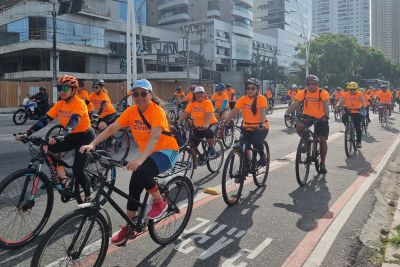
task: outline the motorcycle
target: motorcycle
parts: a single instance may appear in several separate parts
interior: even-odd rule
[[[37,111],[37,103],[33,101],[27,101],[27,102],[23,104],[21,108],[15,111],[13,115],[13,122],[17,125],[21,125],[25,123],[28,119],[28,118],[32,120],[38,120],[40,119],[42,115]]]

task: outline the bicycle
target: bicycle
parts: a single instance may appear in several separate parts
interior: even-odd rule
[[[168,209],[159,220],[148,220],[145,214],[149,195],[147,191],[142,202],[136,200],[105,180],[100,178],[100,186],[94,199],[90,204],[81,205],[79,209],[62,217],[48,230],[38,246],[32,259],[32,266],[46,266],[66,261],[68,265],[88,265],[101,266],[106,256],[110,238],[111,220],[108,212],[102,208],[99,199],[105,197],[112,207],[121,215],[127,223],[129,228],[134,231],[136,237],[148,229],[150,236],[155,243],[162,245],[167,245],[178,239],[186,227],[192,213],[194,189],[191,180],[184,176],[177,176],[162,180],[157,179],[160,192],[168,204]],[[137,204],[140,208],[140,214],[131,220],[127,215],[111,197],[105,193],[104,188],[116,193],[124,198]],[[109,167],[121,167],[126,164],[101,155],[99,156],[106,161]]]
[[[378,105],[379,115],[379,122],[381,123],[381,127],[387,127],[388,125],[388,121],[389,111],[388,104],[380,104]]]
[[[308,178],[311,164],[314,164],[316,170],[319,175],[320,173],[320,157],[319,140],[317,135],[308,127],[306,127],[303,135],[301,138],[297,148],[295,164],[296,179],[298,183],[301,187],[306,185]],[[304,173],[303,175],[301,165],[305,168]]]
[[[268,106],[266,112],[266,114],[272,114],[274,109],[274,107],[272,99],[268,99],[267,102],[268,100]]]
[[[355,129],[351,115],[349,114],[348,119],[345,125],[345,136],[344,134],[345,150],[346,156],[349,157],[353,154],[353,152],[357,150],[356,142],[357,138],[356,132]],[[351,110],[346,110],[349,111]]]
[[[368,116],[363,116],[361,124],[362,133],[367,134],[368,130],[369,123],[367,117]]]
[[[343,112],[343,108],[341,107],[335,107],[334,109],[334,113],[335,121],[340,121],[342,118]]]
[[[235,141],[235,144],[228,156],[224,166],[222,178],[222,193],[224,201],[228,206],[233,206],[239,202],[244,184],[244,182],[249,174],[253,176],[253,180],[256,186],[260,187],[264,186],[268,177],[270,162],[270,153],[268,143],[264,140],[264,147],[266,155],[267,164],[265,166],[261,166],[257,163],[260,158],[259,152],[255,150],[251,144],[249,144],[243,140],[243,134],[245,129],[255,129],[249,127],[235,126],[235,128],[239,129],[241,133],[239,139]]]
[[[167,119],[168,117],[169,122],[173,124],[174,123],[178,120],[179,116],[185,109],[185,105],[184,105],[181,103],[172,102],[172,103],[174,106],[173,108],[168,110],[167,115]]]
[[[75,199],[78,204],[82,203],[81,197],[83,192],[72,173],[72,167],[66,163],[59,157],[48,150],[48,140],[40,137],[27,137],[21,142],[33,144],[40,147],[41,154],[37,157],[32,158],[27,168],[18,170],[7,176],[0,184],[0,216],[2,219],[0,222],[0,248],[7,249],[14,249],[22,247],[31,241],[42,231],[48,220],[52,211],[54,199],[54,195],[53,186],[59,193],[63,204]],[[95,160],[89,158],[85,170],[86,175],[89,176],[91,192],[97,191],[98,181],[97,176],[104,176],[111,184],[115,184],[115,170],[100,168]],[[65,188],[59,175],[55,167],[60,165],[64,166],[67,178],[76,181],[69,187]],[[50,172],[50,177],[42,171],[43,164],[48,165]],[[103,150],[102,154],[109,155]],[[106,200],[102,200],[103,205]]]
[[[222,140],[224,146],[228,149],[232,146],[234,138],[234,129],[235,131],[234,125],[234,121],[232,121],[226,124],[220,123],[219,124],[219,130],[217,131],[216,138]]]
[[[118,102],[117,107],[116,106],[118,112],[122,112],[126,110],[129,106],[127,101],[129,96],[125,96]]]
[[[290,115],[288,116],[284,116],[284,122],[287,128],[292,128],[299,120],[301,116],[302,112],[296,110],[287,115]]]

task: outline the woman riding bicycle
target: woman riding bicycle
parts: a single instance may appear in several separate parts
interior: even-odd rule
[[[62,126],[66,129],[63,133],[64,137],[64,141],[57,141],[51,137],[49,141],[49,150],[54,153],[65,152],[74,149],[76,150],[72,168],[74,177],[76,177],[77,181],[81,186],[85,195],[84,202],[90,201],[90,195],[89,180],[84,171],[88,155],[84,154],[78,153],[80,147],[88,144],[94,140],[95,134],[91,126],[86,103],[77,96],[77,90],[79,86],[78,80],[73,76],[64,75],[58,79],[57,90],[61,99],[47,112],[47,116],[43,119],[39,121],[28,130],[25,134],[28,136],[47,126],[53,119],[57,119]],[[68,188],[69,181],[64,177],[60,177],[64,178],[63,183]],[[24,139],[22,135],[16,135],[16,140]],[[65,174],[62,170],[58,169],[58,171]]]
[[[214,157],[216,155],[216,151],[214,147],[215,139],[215,134],[218,129],[217,120],[214,114],[214,109],[211,101],[206,99],[205,98],[205,91],[203,87],[199,86],[194,89],[194,96],[193,100],[189,103],[185,110],[180,116],[178,123],[183,121],[190,116],[193,121],[194,127],[192,139],[193,143],[192,152],[196,163],[197,159],[197,153],[196,148],[200,143],[200,139],[205,138],[209,146],[210,157]]]
[[[260,95],[260,83],[256,78],[251,78],[246,83],[246,96],[241,97],[237,102],[233,111],[228,114],[226,121],[230,121],[242,110],[243,122],[243,126],[245,128],[243,135],[244,141],[252,145],[260,155],[260,159],[258,163],[261,166],[265,166],[267,162],[263,143],[269,131],[269,124],[265,114],[268,106],[267,100],[264,96]]]
[[[225,92],[224,94],[225,87],[222,83],[218,83],[215,90],[216,92],[211,96],[211,100],[215,107],[215,114],[218,121],[223,120],[225,119],[228,109],[228,103],[229,101],[228,96]]]
[[[139,157],[133,159],[127,164],[127,169],[133,171],[129,186],[129,196],[139,201],[140,196],[144,189],[152,196],[153,200],[152,206],[146,217],[150,219],[159,219],[168,208],[167,202],[162,197],[154,177],[174,166],[178,157],[178,145],[174,137],[171,137],[166,114],[160,105],[155,95],[152,90],[152,86],[148,80],[143,79],[135,81],[132,86],[132,97],[135,104],[124,111],[118,119],[104,130],[92,143],[79,149],[83,153],[92,150],[99,144],[115,133],[121,128],[130,127],[133,137],[139,147]],[[121,230],[112,238],[112,243],[118,246],[125,244],[127,240],[134,237],[134,233],[125,226],[121,226]],[[127,206],[127,214],[129,218],[133,218],[138,215],[138,206],[128,201]]]
[[[97,127],[100,131],[104,130],[107,126],[114,122],[117,118],[117,114],[114,108],[108,95],[107,91],[104,87],[105,83],[102,79],[99,80],[97,79],[93,81],[93,85],[92,87],[93,93],[90,95],[88,100],[93,103],[95,109],[98,111],[99,119]]]

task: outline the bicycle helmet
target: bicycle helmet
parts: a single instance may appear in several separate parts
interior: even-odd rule
[[[193,85],[190,86],[190,90],[193,91],[195,90],[197,86],[193,84]]]
[[[357,90],[359,87],[357,83],[355,82],[349,82],[347,85],[347,89],[350,90]]]
[[[177,91],[182,89],[180,85],[177,85],[176,88]]]
[[[365,89],[364,88],[360,88],[358,91],[362,93],[366,92],[365,91]]]
[[[250,84],[254,84],[259,90],[261,84],[259,80],[255,78],[252,78],[248,79],[245,85],[246,87]]]
[[[79,87],[79,83],[76,77],[69,75],[65,75],[58,78],[57,83],[58,85],[69,84],[72,89],[75,89]]]
[[[44,87],[39,87],[39,91],[46,91],[46,88]]]
[[[387,89],[387,85],[382,84],[381,86],[380,84],[380,88],[385,89]]]
[[[100,79],[97,79],[93,80],[93,85],[97,85],[104,86],[105,84],[104,80]]]
[[[313,75],[310,75],[306,77],[305,82],[306,86],[308,84],[318,84],[319,82],[319,80],[317,76]]]
[[[195,94],[199,92],[205,93],[205,89],[201,86],[199,86],[195,88],[194,92]]]
[[[222,83],[218,83],[216,86],[216,91],[223,91],[225,88],[224,84]]]
[[[227,83],[226,86],[226,88],[231,88],[232,87],[231,84]]]
[[[297,89],[298,87],[296,84],[292,84],[291,87],[291,89]]]
[[[142,80],[138,80],[134,81],[133,86],[132,84],[131,90],[133,90],[137,88],[141,88],[148,91],[152,91],[152,86],[150,82],[146,79],[140,79]]]

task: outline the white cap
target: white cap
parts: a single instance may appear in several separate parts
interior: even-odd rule
[[[205,93],[205,91],[203,87],[201,86],[199,86],[195,88],[194,93],[196,93],[200,92]]]

